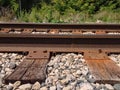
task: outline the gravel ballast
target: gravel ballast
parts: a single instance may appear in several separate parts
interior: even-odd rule
[[[47,66],[47,72],[46,79],[45,81],[40,83],[36,81],[34,84],[27,83],[22,85],[20,81],[16,81],[15,83],[10,83],[7,85],[3,84],[3,80],[4,76],[9,75],[13,72],[16,67],[24,60],[25,56],[18,53],[0,53],[0,90],[120,90],[120,84],[111,85],[106,83],[107,84],[92,83],[94,82],[94,78],[91,74],[83,57],[83,55],[79,54],[69,53],[57,54],[56,56],[52,56],[50,61]],[[115,61],[118,66],[120,66],[120,55],[118,54],[113,54],[109,56],[113,61]]]

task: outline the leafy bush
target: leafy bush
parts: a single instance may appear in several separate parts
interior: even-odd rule
[[[97,20],[101,20],[105,22],[114,22],[119,23],[120,21],[120,0],[98,0],[100,1],[96,0],[30,0],[0,0],[0,18],[5,18],[9,20],[11,20],[15,17],[17,17],[17,20],[21,22],[23,21],[26,22],[37,22],[37,23],[41,22],[48,23],[48,22],[55,23],[75,23],[92,22],[96,22]],[[21,7],[21,13],[20,10],[20,1],[22,6]]]

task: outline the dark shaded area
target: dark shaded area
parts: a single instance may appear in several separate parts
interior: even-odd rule
[[[5,44],[112,44],[110,45],[115,44],[120,44],[120,39],[119,38],[115,39],[117,38],[108,38],[110,39],[106,38],[18,38],[14,37],[10,38],[9,37],[7,38],[0,38],[0,43]]]
[[[110,29],[115,29],[116,31],[116,29],[119,30],[120,30],[120,25],[118,24],[40,24],[26,23],[0,23],[0,28],[39,28],[43,29],[41,28],[46,29],[107,29],[105,30]]]

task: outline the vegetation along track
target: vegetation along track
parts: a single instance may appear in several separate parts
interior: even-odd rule
[[[22,81],[23,83],[30,82],[32,83],[36,81],[42,81],[45,79],[46,71],[45,73],[47,63],[50,59],[51,56],[57,54],[57,53],[68,52],[79,53],[83,54],[89,68],[91,72],[95,78],[95,82],[104,83],[106,82],[112,84],[120,82],[120,67],[119,67],[112,61],[107,56],[111,53],[120,53],[120,25],[118,24],[40,24],[20,23],[0,23],[0,52],[22,52],[26,54],[27,54],[27,56],[24,61],[20,64],[10,76],[6,76],[4,80],[5,80],[6,83],[10,82],[14,82],[18,80]]]

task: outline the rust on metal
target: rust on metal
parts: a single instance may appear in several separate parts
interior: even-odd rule
[[[36,80],[41,81],[46,78],[45,77],[45,67],[49,59],[50,55],[53,55],[50,53],[63,52],[72,52],[83,53],[91,72],[96,78],[96,82],[115,82],[115,83],[119,82],[120,76],[119,78],[120,71],[119,67],[116,66],[113,61],[109,60],[107,56],[108,53],[115,52],[120,53],[120,24],[42,24],[22,23],[0,23],[0,52],[27,52],[28,54],[25,61],[20,64],[11,75],[6,77],[5,80],[7,82],[11,81],[12,82],[19,80],[23,82],[23,83],[28,82],[35,82]],[[17,33],[13,33],[14,31],[16,32],[20,32],[19,34]],[[11,33],[8,32],[13,32]]]
[[[102,60],[107,59],[108,59],[108,54],[107,56],[106,52],[102,51],[102,49],[97,49],[99,50],[89,50],[85,52],[84,51],[84,55],[85,59],[94,59],[92,60],[98,59],[102,59],[100,60],[104,59]]]
[[[42,58],[49,58],[49,54],[51,53],[46,50],[41,51],[43,50],[37,50],[35,51],[29,51],[29,52],[26,58],[27,58],[31,59],[30,58],[35,59],[39,58],[37,59]]]
[[[29,28],[24,28],[22,33],[30,33],[34,30],[33,29]]]

